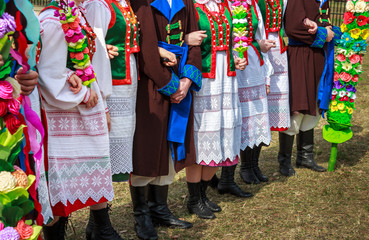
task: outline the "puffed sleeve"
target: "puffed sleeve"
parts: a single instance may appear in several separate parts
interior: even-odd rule
[[[316,34],[310,34],[305,26],[303,22],[307,16],[304,6],[304,2],[300,0],[289,0],[286,10],[284,20],[284,24],[287,36],[296,41],[300,41],[312,46],[313,47],[323,47],[324,45],[327,34],[327,30],[323,27],[318,27],[318,30]],[[310,19],[313,20],[315,19]]]
[[[40,14],[39,18],[41,27],[41,39],[42,47],[39,62],[37,66],[39,73],[39,83],[42,94],[48,104],[63,109],[70,109],[75,107],[82,102],[87,102],[90,95],[90,89],[82,85],[82,89],[79,93],[75,94],[69,89],[70,86],[68,82],[69,77],[75,72],[66,67],[67,63],[67,56],[68,52],[67,45],[65,41],[65,36],[58,18],[53,16],[53,10],[50,9]]]
[[[179,77],[172,71],[168,68],[162,65],[160,61],[160,57],[158,49],[158,40],[157,36],[155,23],[151,7],[147,0],[135,0],[131,1],[131,5],[140,23],[140,52],[138,53],[139,65],[140,73],[145,75],[154,82],[159,92],[165,95],[169,96],[174,93],[175,93],[179,86]]]
[[[99,0],[89,0],[84,2],[84,6],[86,9],[86,19],[93,29],[97,36],[96,41],[96,51],[92,60],[93,67],[97,77],[97,81],[102,95],[105,108],[107,109],[106,99],[112,94],[112,77],[110,61],[106,48],[105,37],[106,36],[111,18],[111,13],[109,7],[105,1]]]
[[[189,46],[188,57],[180,78],[186,77],[192,80],[193,82],[191,89],[198,91],[201,89],[202,81],[202,72],[201,50],[200,46]],[[198,30],[198,26],[197,22],[196,11],[192,0],[186,0],[187,18],[187,28],[184,34],[185,35]]]
[[[262,66],[265,77],[266,85],[270,85],[270,80],[271,76],[274,72],[274,70],[269,58],[268,54],[266,53],[261,52],[264,62],[263,66]],[[255,7],[258,15],[259,20],[258,23],[258,28],[255,34],[255,39],[257,40],[261,40],[266,39],[265,29],[263,19],[258,5],[256,3]]]

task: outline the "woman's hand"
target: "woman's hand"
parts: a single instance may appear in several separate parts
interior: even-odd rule
[[[265,85],[266,87],[266,94],[269,95],[270,91],[270,85]]]
[[[244,70],[246,66],[247,62],[245,58],[242,58],[242,59],[238,57],[235,57],[235,68],[239,70]]]
[[[174,103],[180,103],[187,95],[189,89],[193,81],[188,78],[182,78],[181,80],[180,78],[179,86],[176,92],[170,96],[171,98],[171,102]]]
[[[3,56],[0,54],[0,66],[1,68],[4,64]]]
[[[315,34],[317,31],[318,27],[316,22],[309,20],[311,19],[305,18],[304,22],[303,22],[306,28],[308,28],[308,32],[311,34]]]
[[[205,39],[207,37],[206,32],[205,30],[201,30],[193,32],[186,34],[184,39],[186,44],[192,46],[200,46],[202,43],[203,39]]]
[[[276,46],[276,41],[272,40],[264,39],[262,40],[257,40],[258,43],[262,52],[265,53],[267,53],[271,48],[275,48]]]
[[[21,87],[21,94],[26,96],[32,93],[37,83],[38,79],[38,73],[32,70],[31,70],[27,73],[23,73],[23,69],[21,67],[17,72],[14,78],[17,80]]]
[[[119,51],[118,47],[117,47],[113,45],[107,44],[106,46],[108,54],[110,59],[112,59],[119,55],[118,49]]]
[[[92,108],[96,106],[98,102],[98,97],[97,93],[93,90],[91,88],[91,94],[89,99],[87,103],[86,102],[86,107],[88,108]]]
[[[82,82],[81,77],[80,79],[77,75],[73,74],[73,76],[72,74],[68,81],[69,82],[71,86],[69,87],[71,91],[75,94],[79,93],[81,91],[82,87]]]
[[[158,48],[160,57],[162,58],[166,58],[169,59],[169,62],[163,62],[164,65],[168,67],[172,67],[176,65],[177,65],[177,59],[175,54],[171,52],[166,50],[166,49],[159,47]]]

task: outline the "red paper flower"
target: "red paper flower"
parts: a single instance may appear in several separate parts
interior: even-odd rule
[[[14,115],[10,114],[6,114],[4,118],[4,121],[7,128],[11,134],[14,134],[18,129],[21,125],[21,123]]]
[[[350,57],[349,58],[351,64],[355,64],[359,62],[361,61],[359,60],[361,60],[359,55],[355,54]]]
[[[359,78],[359,76],[358,75],[354,75],[352,78],[353,83],[354,82],[358,82]]]
[[[341,80],[345,82],[349,82],[352,78],[351,74],[344,72],[343,71],[340,75]]]
[[[354,99],[351,99],[349,100],[351,104],[352,103],[354,102]]]
[[[354,16],[352,12],[345,12],[343,21],[345,25],[352,23],[356,17]]]
[[[361,26],[366,25],[368,20],[366,19],[368,18],[362,15],[361,15],[357,17],[357,22],[358,26]]]
[[[2,99],[0,99],[0,117],[6,116],[4,115],[6,114],[8,110],[7,108],[8,104],[6,100]]]
[[[12,114],[17,115],[19,113],[20,105],[19,101],[15,99],[10,99],[8,102],[8,106],[9,110]]]
[[[340,76],[339,77],[339,73],[338,72],[334,72],[334,81],[338,81]]]
[[[341,53],[342,54],[337,55],[337,60],[341,62],[347,61],[346,60],[346,56],[345,55]]]
[[[22,220],[20,220],[17,225],[16,229],[19,234],[22,240],[23,239],[27,239],[31,237],[33,233],[33,229],[32,226],[28,225]]]

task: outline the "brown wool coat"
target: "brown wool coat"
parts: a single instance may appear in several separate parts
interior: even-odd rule
[[[289,0],[287,6],[284,19],[285,29],[287,36],[294,40],[303,42],[307,45],[299,46],[288,46],[287,52],[288,56],[289,77],[290,97],[290,107],[291,113],[295,111],[316,116],[317,98],[317,93],[319,82],[325,66],[325,60],[324,49],[309,47],[315,40],[316,34],[309,34],[302,21],[307,18],[316,22],[319,26],[323,26],[323,24],[319,22],[319,8],[320,2],[313,0]],[[328,0],[321,8],[326,10],[329,6]],[[323,15],[322,19],[327,19],[328,15]]]
[[[167,140],[167,130],[170,107],[170,98],[156,91],[162,88],[170,82],[172,76],[170,69],[161,64],[159,55],[157,42],[162,41],[166,42],[167,32],[165,29],[169,21],[158,11],[149,4],[154,0],[132,0],[132,7],[140,22],[140,53],[138,54],[140,79],[138,83],[136,114],[136,129],[134,138],[133,157],[133,174],[143,176],[153,177],[166,175],[168,174],[169,150],[169,144]],[[183,0],[185,7],[174,16],[171,23],[175,23],[180,19],[182,23],[183,36],[191,32],[198,30],[195,9],[192,0]],[[185,167],[196,163],[196,156],[194,143],[193,114],[193,109],[191,109],[187,128],[185,145],[186,151],[186,159],[179,161],[175,161],[175,168],[177,172]],[[199,47],[189,47],[188,58],[186,64],[190,64],[196,66],[201,72],[201,51]],[[180,30],[172,30],[172,34],[177,34]],[[175,44],[177,42],[173,41],[171,43]]]

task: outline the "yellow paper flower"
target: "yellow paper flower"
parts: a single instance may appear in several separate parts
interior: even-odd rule
[[[334,112],[338,110],[337,106],[332,106],[331,109],[332,112]]]
[[[350,1],[349,0],[346,4],[346,10],[352,12],[354,12],[355,8],[355,5]]]
[[[364,39],[362,40],[366,40],[369,36],[369,29],[365,29],[363,30],[362,31],[361,37]]]
[[[348,113],[351,114],[353,113],[353,110],[350,106],[348,109]]]
[[[342,110],[339,112],[343,113],[346,113],[346,110]]]
[[[342,23],[340,28],[341,28],[342,33],[343,32],[347,32],[348,30],[347,25],[343,23]]]
[[[346,106],[342,103],[338,103],[337,108],[338,106],[338,109],[342,111],[345,107]]]
[[[355,12],[361,13],[365,11],[366,3],[364,1],[360,0],[355,4]]]
[[[343,64],[342,62],[342,68],[346,71],[348,71],[352,69],[352,64],[348,62],[344,62]]]
[[[337,104],[337,101],[335,100],[330,103],[334,106],[338,105]]]
[[[357,39],[360,37],[361,31],[359,28],[356,28],[349,31],[349,32],[352,38]]]

